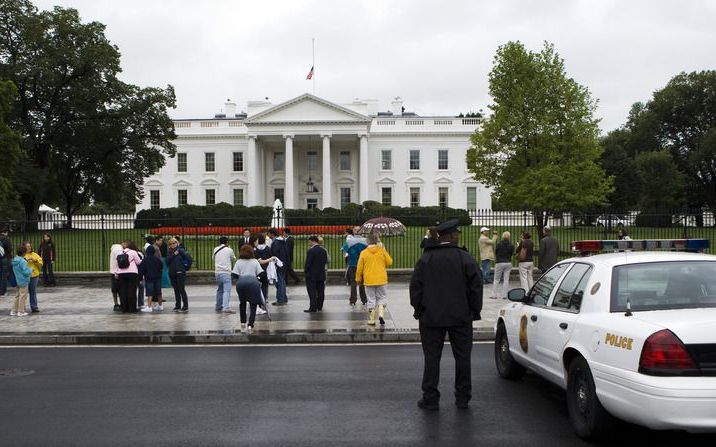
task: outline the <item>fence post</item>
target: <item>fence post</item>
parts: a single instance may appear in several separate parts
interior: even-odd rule
[[[107,255],[106,251],[107,249],[106,245],[105,222],[104,214],[100,215],[101,229],[101,252],[102,254],[101,267],[104,272],[110,268],[106,265],[107,260]]]

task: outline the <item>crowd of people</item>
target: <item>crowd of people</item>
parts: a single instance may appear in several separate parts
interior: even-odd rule
[[[215,268],[216,290],[216,313],[236,314],[231,307],[232,286],[236,284],[242,328],[252,330],[257,315],[266,314],[270,285],[275,287],[274,307],[288,304],[287,280],[291,279],[296,286],[301,280],[294,270],[294,240],[289,228],[278,229],[272,228],[265,233],[252,234],[247,228],[239,239],[238,258],[224,236],[212,253]],[[186,287],[186,276],[193,260],[178,236],[166,240],[161,236],[147,236],[141,250],[131,239],[112,246],[109,259],[114,310],[125,313],[164,311],[163,289],[173,288],[175,303],[173,311],[183,313],[190,311]],[[509,231],[503,231],[499,240],[496,231],[482,226],[478,242],[479,268],[483,284],[493,284],[489,299],[505,298],[509,289],[513,260],[517,261],[520,286],[527,290],[532,287],[535,259],[539,259],[539,269],[545,271],[557,262],[559,243],[547,225],[537,248],[528,231],[523,232],[515,246]],[[385,324],[387,269],[394,261],[376,234],[358,235],[358,227],[345,229],[345,240],[341,247],[344,263],[349,305],[356,306],[359,300],[365,307],[368,325]],[[39,282],[51,287],[56,285],[53,267],[58,252],[50,233],[44,233],[38,253],[34,251],[31,243],[25,241],[14,251],[6,228],[0,232],[0,295],[6,294],[8,285],[17,286],[16,302],[11,315],[27,315],[24,300],[30,300],[29,312],[39,312],[37,289]],[[303,269],[309,303],[306,313],[322,312],[325,298],[325,283],[330,257],[320,236],[310,236]],[[431,226],[420,245],[424,251],[440,246],[439,233]]]
[[[22,317],[32,313],[39,313],[40,311],[37,292],[41,277],[44,285],[50,287],[56,286],[56,281],[54,276],[53,265],[56,259],[56,249],[51,234],[44,233],[39,249],[39,253],[35,252],[30,241],[24,241],[14,249],[7,227],[0,230],[0,296],[6,296],[8,286],[17,288],[11,309],[10,315]],[[27,304],[28,298],[30,306],[28,313]]]

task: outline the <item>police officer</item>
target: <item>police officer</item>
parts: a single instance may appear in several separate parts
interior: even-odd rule
[[[422,256],[415,266],[410,285],[410,302],[415,311],[413,316],[418,319],[425,362],[422,383],[423,398],[418,401],[418,407],[427,410],[439,410],[440,393],[438,389],[440,362],[446,331],[449,337],[455,360],[455,405],[461,409],[467,409],[471,396],[471,357],[473,332],[472,321],[479,320],[482,307],[482,278],[477,263],[467,251],[457,245],[459,240],[458,219],[451,219],[435,227],[439,243],[426,248]]]

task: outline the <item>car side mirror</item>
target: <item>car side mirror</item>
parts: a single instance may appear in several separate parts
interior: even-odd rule
[[[526,293],[525,289],[519,288],[514,288],[516,289],[512,289],[508,292],[507,297],[510,301],[520,302],[524,301],[526,297]]]

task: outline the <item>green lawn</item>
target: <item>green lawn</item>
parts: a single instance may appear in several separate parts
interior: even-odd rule
[[[108,271],[109,251],[111,244],[127,239],[133,239],[141,248],[146,230],[56,230],[52,232],[57,246],[58,258],[54,268],[59,272],[86,271]],[[412,268],[421,254],[419,245],[426,229],[419,227],[409,227],[405,236],[384,237],[383,242],[394,259],[393,268]],[[712,244],[716,241],[716,229],[712,227],[706,228],[679,228],[629,228],[629,234],[634,239],[658,239],[683,238],[685,229],[688,237],[710,239]],[[615,233],[607,233],[602,229],[590,227],[562,228],[555,227],[552,234],[560,240],[562,258],[570,256],[570,241],[585,239],[616,239]],[[183,242],[195,260],[193,269],[213,269],[211,258],[211,249],[217,245],[217,237],[186,234]],[[340,252],[340,247],[344,241],[344,236],[324,236],[324,245],[332,258],[329,268],[343,268],[344,264]],[[462,227],[461,240],[473,255],[477,255],[478,226]],[[301,270],[305,257],[305,253],[308,247],[307,235],[296,235],[294,267]],[[12,241],[16,244],[25,239],[30,241],[37,251],[43,231],[24,234],[10,234]],[[508,229],[512,234],[512,239],[515,244],[523,227],[501,227],[495,229],[500,233]],[[230,243],[238,253],[237,241],[239,237],[231,237]]]

